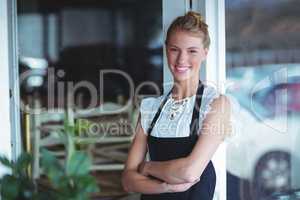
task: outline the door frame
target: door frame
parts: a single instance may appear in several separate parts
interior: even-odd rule
[[[1,115],[0,126],[1,138],[0,153],[5,155],[9,158],[15,161],[18,156],[21,152],[22,147],[20,129],[20,114],[19,103],[20,99],[19,92],[19,80],[17,47],[17,21],[16,0],[0,0],[0,43],[2,44],[2,48],[0,48],[0,70],[1,100],[0,109]],[[5,169],[0,168],[0,177],[2,173],[3,175]]]

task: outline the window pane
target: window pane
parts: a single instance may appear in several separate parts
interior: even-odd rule
[[[55,139],[55,127],[62,127],[66,119],[64,113],[68,110],[74,111],[75,125],[79,124],[82,117],[88,118],[89,122],[96,125],[97,134],[90,137],[86,145],[79,146],[88,151],[93,158],[93,163],[97,169],[94,174],[99,180],[101,188],[100,196],[108,196],[123,195],[125,191],[121,190],[120,176],[127,154],[130,141],[127,136],[132,136],[138,111],[138,107],[140,98],[133,98],[142,95],[160,95],[162,86],[163,70],[163,59],[162,14],[162,0],[147,1],[133,0],[103,0],[99,1],[91,0],[62,1],[42,0],[18,0],[18,34],[21,99],[25,107],[35,108],[44,107],[44,112],[37,115],[30,113],[32,121],[31,127],[32,143],[38,142],[36,146],[45,147],[56,152],[60,159],[64,158],[62,151],[62,142]],[[106,136],[113,137],[114,143],[99,141]],[[129,121],[129,129],[122,126]],[[22,125],[27,126],[23,117]],[[37,156],[38,147],[33,155]]]
[[[20,71],[23,72],[33,68],[46,70],[53,69],[56,81],[71,81],[75,84],[81,81],[89,81],[97,90],[99,99],[100,88],[104,87],[104,101],[116,101],[117,95],[124,95],[127,99],[129,95],[128,81],[121,75],[104,76],[104,84],[100,86],[100,70],[107,69],[119,70],[128,74],[137,87],[143,80],[152,81],[161,88],[162,81],[162,39],[162,0],[157,0],[146,3],[135,0],[93,1],[78,1],[74,3],[64,1],[60,3],[49,1],[20,1],[18,3],[18,23],[20,58]],[[45,96],[47,92],[47,81],[46,78],[41,86],[31,85],[31,81],[22,83],[22,94],[26,95],[36,91]],[[77,106],[89,106],[90,96],[87,88],[82,87],[75,92],[75,101],[83,99],[81,103],[75,102]],[[154,87],[146,86],[142,88],[142,93],[146,94],[155,92]],[[43,100],[43,105],[50,103]],[[60,106],[55,102],[55,106]]]
[[[229,140],[230,142],[227,149],[228,195],[228,199],[279,199],[279,195],[289,195],[292,200],[297,194],[290,194],[292,189],[300,189],[299,172],[296,173],[296,166],[299,166],[299,135],[300,126],[298,122],[300,118],[299,100],[300,90],[300,27],[299,23],[300,17],[300,2],[296,0],[275,1],[267,0],[254,1],[244,0],[226,0],[226,61],[228,86],[227,93],[235,98],[234,111],[234,121],[235,133]]]

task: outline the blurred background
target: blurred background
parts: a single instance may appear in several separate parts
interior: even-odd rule
[[[162,83],[162,39],[161,35],[162,29],[162,2],[158,0],[147,2],[142,2],[134,0],[95,1],[91,0],[85,1],[44,1],[32,0],[24,1],[20,0],[17,5],[18,9],[18,30],[20,61],[20,72],[30,69],[34,74],[33,69],[46,71],[50,68],[54,69],[55,81],[72,81],[76,84],[81,81],[88,81],[94,85],[99,93],[99,89],[105,85],[104,100],[115,101],[116,93],[121,94],[128,97],[128,88],[121,76],[109,77],[100,86],[100,70],[109,69],[115,69],[123,71],[132,78],[136,86],[145,80],[152,81],[158,85]],[[24,81],[22,94],[26,95],[36,93],[42,98],[47,92],[47,77],[33,76]],[[76,91],[75,100],[82,101],[83,106],[89,102],[88,92],[81,88]],[[151,94],[151,88],[144,87],[142,92]],[[42,99],[43,104],[47,105],[46,99]],[[23,100],[27,98],[22,96]]]
[[[299,161],[300,127],[299,123],[300,111],[300,41],[299,37],[300,29],[300,1],[294,0],[275,1],[271,0],[225,0],[226,10],[226,54],[227,94],[232,96],[235,101],[234,115],[235,119],[235,133],[230,139],[227,148],[227,191],[228,199],[300,199],[298,189],[300,188],[299,175]]]
[[[43,111],[34,114],[22,113],[22,133],[25,145],[35,156],[33,174],[35,178],[44,178],[40,168],[40,148],[46,148],[52,151],[61,160],[65,159],[65,154],[61,138],[57,135],[58,130],[63,129],[66,122],[77,127],[87,124],[96,129],[93,133],[86,131],[76,131],[76,137],[80,147],[86,150],[92,158],[91,174],[95,176],[102,191],[94,195],[96,199],[105,199],[126,198],[127,194],[122,190],[120,180],[121,174],[135,126],[139,102],[139,98],[132,99],[132,92],[138,91],[139,95],[162,95],[163,62],[162,11],[162,0],[147,1],[131,0],[104,0],[100,1],[92,0],[61,1],[45,0],[17,0],[18,20],[19,67],[21,86],[21,100],[26,110],[37,111],[43,108]],[[117,70],[117,73],[108,73],[101,79],[100,70]],[[146,81],[156,86],[142,85]],[[25,133],[29,126],[31,131]]]
[[[131,127],[126,131],[119,129],[115,133],[111,129],[110,123],[126,120],[130,126],[134,127],[140,99],[130,100],[130,84],[124,75],[116,74],[107,75],[100,81],[100,70],[120,70],[128,75],[136,87],[146,80],[158,86],[159,91],[148,85],[141,87],[140,95],[160,95],[162,91],[163,67],[162,0],[143,1],[135,0],[76,0],[71,2],[66,0],[57,1],[43,0],[18,0],[18,38],[21,99],[26,108],[37,109],[44,108],[43,113],[31,115],[22,112],[22,134],[25,145],[35,154],[34,177],[40,177],[39,148],[44,147],[56,153],[59,158],[64,159],[64,154],[56,130],[62,127],[66,120],[66,111],[69,117],[69,124],[79,124],[84,121],[107,124],[108,129],[95,137],[81,137],[84,147],[93,159],[91,174],[96,177],[102,192],[95,194],[95,199],[135,199],[137,196],[129,196],[121,189],[120,174],[126,157],[133,132]],[[227,148],[227,200],[255,200],[288,198],[297,199],[297,191],[300,187],[299,162],[300,129],[299,125],[300,103],[300,0],[225,0],[227,94],[234,100],[235,130],[234,135],[229,138]],[[30,129],[30,142],[26,138],[28,125]],[[68,83],[74,83],[70,91]]]

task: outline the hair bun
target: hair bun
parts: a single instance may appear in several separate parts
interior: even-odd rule
[[[204,22],[204,19],[202,15],[198,13],[193,11],[190,11],[186,13],[186,16],[190,16],[194,18],[196,18],[196,20],[202,23]]]
[[[190,11],[185,14],[185,15],[177,17],[171,24],[168,29],[167,31],[166,42],[167,43],[170,37],[170,35],[178,30],[188,31],[186,32],[194,33],[199,36],[203,38],[203,44],[205,48],[209,48],[210,42],[210,40],[208,30],[208,26],[205,22],[204,19],[201,14],[194,11]]]

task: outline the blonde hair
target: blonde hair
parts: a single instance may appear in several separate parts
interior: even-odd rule
[[[175,19],[167,30],[166,43],[167,44],[170,37],[173,33],[179,30],[180,31],[185,31],[196,35],[202,38],[203,40],[203,44],[205,48],[209,48],[210,43],[210,39],[208,31],[208,25],[205,23],[203,18],[200,13],[199,13],[192,11],[187,12],[184,16],[180,16]]]

